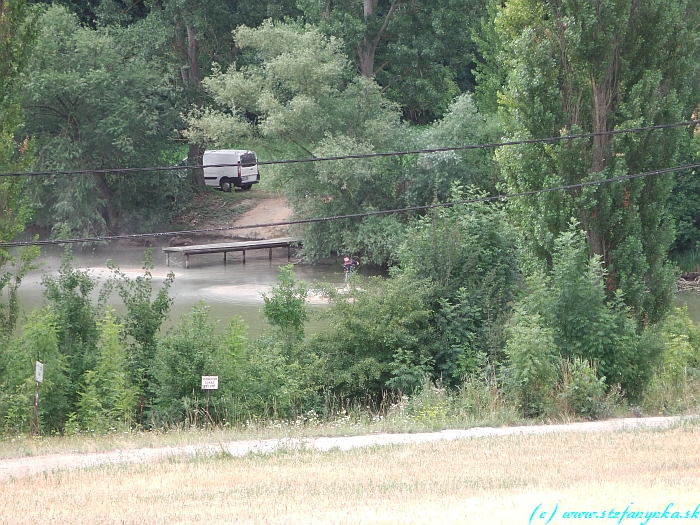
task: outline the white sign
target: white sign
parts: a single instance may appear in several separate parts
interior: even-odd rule
[[[201,376],[201,390],[218,390],[218,376]]]
[[[43,371],[44,367],[43,363],[42,363],[38,361],[36,362],[35,371],[35,378],[36,382],[40,383],[43,382]]]

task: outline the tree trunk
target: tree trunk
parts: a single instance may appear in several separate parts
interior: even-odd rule
[[[196,144],[190,144],[188,154],[188,165],[196,165],[203,166],[203,156],[205,149],[203,146]],[[203,187],[206,186],[202,167],[192,169],[193,175],[193,180],[197,186]]]
[[[360,73],[364,78],[373,78],[375,73],[374,66],[376,50],[386,31],[387,26],[392,19],[396,9],[400,4],[399,0],[393,0],[389,9],[380,28],[373,38],[369,35],[365,36],[361,45],[357,47]],[[377,6],[378,0],[364,0],[364,18],[366,23],[369,17],[373,15],[375,7]]]
[[[107,181],[105,173],[96,173],[94,176],[98,189],[105,201],[107,220],[107,228],[110,234],[119,234],[118,219],[118,214],[113,205],[113,197]]]
[[[613,47],[610,62],[606,65],[602,82],[598,81],[594,73],[591,74],[592,105],[592,130],[595,134],[608,131],[608,121],[613,112],[619,93],[620,68],[619,35],[610,43]],[[593,209],[589,220],[583,221],[582,225],[585,229],[589,248],[592,254],[601,256],[604,264],[608,263],[604,237],[599,227],[595,209]],[[611,135],[597,135],[593,137],[591,173],[599,173],[603,171],[606,165],[606,158],[609,153],[607,149],[611,139]]]
[[[366,22],[367,18],[373,14],[374,10],[378,3],[378,0],[364,0],[364,18]]]
[[[199,54],[197,36],[196,31],[191,24],[186,23],[184,28],[181,20],[177,18],[175,30],[178,48],[185,56],[188,65],[181,69],[181,74],[183,82],[186,87],[198,89],[201,83],[199,64]],[[188,157],[188,164],[193,165],[202,165],[202,158],[205,148],[199,144],[189,144]],[[192,179],[197,186],[204,187],[205,182],[202,168],[196,168],[192,170]]]

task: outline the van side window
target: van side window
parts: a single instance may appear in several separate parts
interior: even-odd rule
[[[255,155],[253,154],[244,154],[240,156],[241,167],[251,167],[256,165],[257,164],[257,160]]]

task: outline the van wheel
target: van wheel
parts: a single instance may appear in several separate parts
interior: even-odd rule
[[[223,178],[225,179],[221,179],[220,183],[220,187],[222,191],[226,192],[230,192],[232,188],[231,182],[227,179]]]
[[[241,189],[244,190],[250,190],[252,188],[252,184],[243,184],[242,186],[241,184]]]

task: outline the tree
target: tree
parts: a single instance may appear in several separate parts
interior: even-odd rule
[[[18,103],[19,87],[17,77],[26,66],[35,32],[35,18],[31,16],[24,0],[0,0],[0,74],[0,172],[20,172],[27,168],[31,159],[28,140],[23,140],[18,144],[14,139],[14,133],[21,123],[21,116]],[[14,328],[19,310],[17,291],[22,278],[30,268],[31,261],[37,256],[36,250],[26,250],[22,253],[15,273],[3,270],[9,262],[14,267],[17,261],[6,248],[0,247],[0,296],[7,294],[7,302],[0,302],[0,343]],[[10,242],[23,231],[30,214],[30,210],[23,195],[24,179],[17,177],[3,177],[0,181],[0,242]]]
[[[30,68],[23,76],[23,106],[26,116],[25,132],[36,137],[36,168],[56,170],[97,170],[89,175],[55,176],[35,179],[31,187],[37,224],[53,228],[54,235],[71,233],[92,235],[118,232],[122,229],[141,230],[151,228],[163,219],[169,205],[168,195],[177,195],[179,179],[171,174],[143,173],[125,175],[100,172],[105,168],[131,167],[159,165],[168,144],[169,131],[175,126],[177,115],[171,99],[173,94],[168,76],[156,62],[148,61],[135,49],[126,30],[92,30],[80,26],[77,19],[60,7],[50,7],[41,18],[41,35],[31,59]]]
[[[295,16],[299,13],[293,0],[265,0],[258,2],[247,0],[233,2],[220,0],[156,0],[149,3],[151,7],[148,17],[149,25],[168,29],[169,50],[162,55],[169,65],[173,75],[181,81],[182,90],[179,99],[180,109],[187,113],[195,106],[210,103],[209,98],[201,83],[203,77],[210,74],[215,63],[225,68],[234,61],[239,49],[230,42],[230,31],[241,25],[257,26],[266,18],[278,19]],[[189,140],[188,146],[188,164],[201,166],[206,143]],[[205,186],[203,170],[194,168],[191,172],[193,182],[200,187]]]
[[[667,0],[598,2],[575,0],[520,0],[506,3],[496,17],[496,28],[503,44],[502,55],[508,74],[501,100],[508,136],[514,139],[554,136],[580,132],[599,132],[687,120],[693,112],[698,68],[698,3],[689,1],[673,2]],[[606,286],[610,296],[620,290],[640,326],[660,319],[670,305],[674,276],[665,258],[672,236],[666,205],[672,182],[667,175],[537,195],[513,201],[512,209],[525,230],[533,255],[551,265],[554,241],[574,216],[585,231],[590,255],[599,257],[608,274]],[[500,149],[497,156],[512,192],[516,192],[601,179],[672,166],[677,160],[679,137],[685,131],[677,129],[573,140]]]
[[[128,378],[126,349],[121,340],[121,332],[123,328],[116,320],[112,310],[107,309],[103,319],[98,323],[100,336],[96,352],[95,369],[85,371],[77,404],[77,416],[79,427],[88,430],[106,431],[110,429],[130,429],[137,403],[138,389]]]
[[[173,301],[168,294],[175,277],[173,272],[168,273],[164,282],[153,299],[152,275],[151,271],[154,267],[152,249],[145,250],[142,260],[144,275],[131,280],[109,260],[108,267],[115,273],[104,293],[109,292],[114,285],[127,310],[123,320],[123,332],[130,337],[127,365],[131,383],[136,387],[137,393],[147,399],[152,399],[154,393],[155,383],[153,376],[152,363],[157,350],[157,336],[163,322],[167,317]]]
[[[497,363],[502,359],[505,341],[504,327],[511,314],[511,308],[520,284],[519,263],[514,244],[510,238],[504,211],[494,204],[478,203],[475,204],[435,209],[412,224],[399,253],[400,267],[415,272],[417,277],[431,282],[433,287],[428,303],[433,313],[431,321],[436,340],[434,359],[437,369],[447,384],[459,383],[465,375],[481,372],[486,362]],[[452,196],[454,202],[479,194],[464,192],[455,187]]]
[[[280,282],[278,286],[273,287],[270,295],[263,294],[264,303],[262,313],[271,325],[279,330],[283,335],[294,341],[303,338],[305,323],[308,319],[308,312],[306,308],[307,287],[304,282],[297,281],[294,274],[293,265],[288,265],[280,268],[278,278]]]
[[[416,206],[439,202],[446,202],[455,197],[453,193],[455,185],[465,188],[476,188],[490,194],[495,194],[498,181],[498,170],[493,160],[493,153],[488,150],[479,149],[462,151],[446,151],[420,155],[413,166],[408,170],[404,197],[407,205]],[[442,118],[421,129],[415,140],[416,148],[424,149],[483,144],[499,140],[499,129],[494,117],[480,113],[477,109],[471,94],[465,93],[456,98],[447,110]]]
[[[675,230],[675,236],[672,253],[677,256],[687,253],[691,254],[690,263],[685,268],[680,264],[682,270],[691,270],[698,264],[695,254],[700,247],[700,171],[696,168],[675,174],[673,190],[669,200],[669,209],[674,218]],[[695,129],[692,136],[685,137],[681,149],[681,162],[685,164],[695,163],[700,155],[700,137]]]
[[[364,0],[360,2],[349,1],[302,0],[298,2],[307,20],[317,25],[322,32],[342,39],[346,54],[353,59],[358,71],[363,77],[376,79],[386,92],[388,98],[400,104],[405,117],[424,123],[443,114],[453,97],[461,90],[471,89],[473,85],[471,69],[475,49],[469,28],[474,25],[485,5],[484,1],[454,0]]]
[[[260,138],[284,148],[287,154],[298,156],[328,156],[391,150],[405,139],[406,133],[399,123],[397,108],[384,99],[375,81],[355,76],[336,39],[325,37],[316,30],[292,24],[267,22],[257,29],[241,27],[234,34],[234,39],[248,65],[217,72],[203,81],[217,106],[198,109],[190,115],[187,135],[192,142],[206,143],[222,147],[245,144],[249,148]],[[297,218],[319,217],[399,207],[402,201],[404,170],[400,160],[392,158],[375,158],[327,163],[288,164],[269,168],[270,173],[285,192]],[[339,221],[310,225],[303,230],[305,253],[311,257],[320,257],[335,251],[363,252],[372,262],[382,263],[394,251],[398,238],[381,234],[400,232],[403,227],[398,219],[381,217],[363,221]]]

